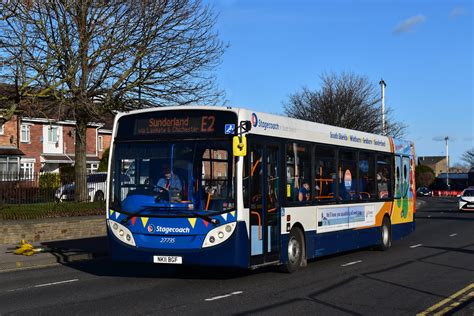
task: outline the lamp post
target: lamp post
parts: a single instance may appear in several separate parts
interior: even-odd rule
[[[382,117],[382,134],[384,135],[386,134],[385,117],[385,101],[384,103],[385,95],[385,90],[386,84],[382,78],[379,83],[381,87],[381,99]]]
[[[449,190],[449,150],[448,144],[449,138],[447,135],[444,140],[445,140],[446,152],[446,163],[447,167],[446,178],[446,182],[448,190]]]

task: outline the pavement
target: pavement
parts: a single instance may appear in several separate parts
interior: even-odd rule
[[[8,245],[0,244],[0,272],[22,269],[69,263],[82,260],[90,260],[102,258],[108,256],[108,245],[106,236],[98,237],[68,240],[52,241],[38,243],[33,243],[34,248],[44,248],[44,252],[37,253],[31,256],[17,255],[14,252],[18,245]]]

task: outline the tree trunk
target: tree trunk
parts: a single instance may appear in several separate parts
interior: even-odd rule
[[[87,119],[83,118],[77,118],[76,123],[76,129],[75,152],[75,201],[80,202],[87,201],[89,198],[88,193],[88,189],[86,180],[87,176],[86,159],[86,145],[87,139],[86,135],[87,129]]]

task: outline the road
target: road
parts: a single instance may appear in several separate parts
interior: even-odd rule
[[[254,271],[233,271],[182,267],[118,264],[112,263],[107,260],[85,262],[38,269],[0,273],[0,314],[43,314],[47,315],[80,314],[94,315],[115,314],[257,314],[278,315],[283,314],[362,315],[412,315],[425,311],[434,306],[433,311],[448,310],[457,315],[474,315],[474,287],[470,291],[468,286],[474,283],[474,213],[466,214],[455,211],[456,205],[453,201],[437,198],[427,198],[425,206],[417,212],[417,231],[404,240],[395,242],[389,251],[383,252],[369,249],[318,259],[309,263],[307,267],[293,274],[280,273],[275,268],[267,268]]]

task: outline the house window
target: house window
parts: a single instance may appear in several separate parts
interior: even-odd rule
[[[48,142],[53,143],[59,142],[58,141],[58,127],[56,126],[50,126],[48,129]]]
[[[103,151],[103,136],[98,136],[98,151]]]
[[[91,163],[86,165],[87,169],[87,172],[88,174],[96,172],[98,168],[99,164],[97,163]]]
[[[0,122],[0,135],[4,135],[4,123],[2,122]]]
[[[30,141],[30,128],[31,126],[27,124],[22,124],[21,126],[20,141],[25,143],[29,143]]]
[[[18,178],[18,164],[19,158],[15,157],[0,157],[0,181],[10,181],[17,180]]]
[[[33,180],[34,174],[34,163],[32,162],[22,162],[20,165],[20,176],[21,180]]]

